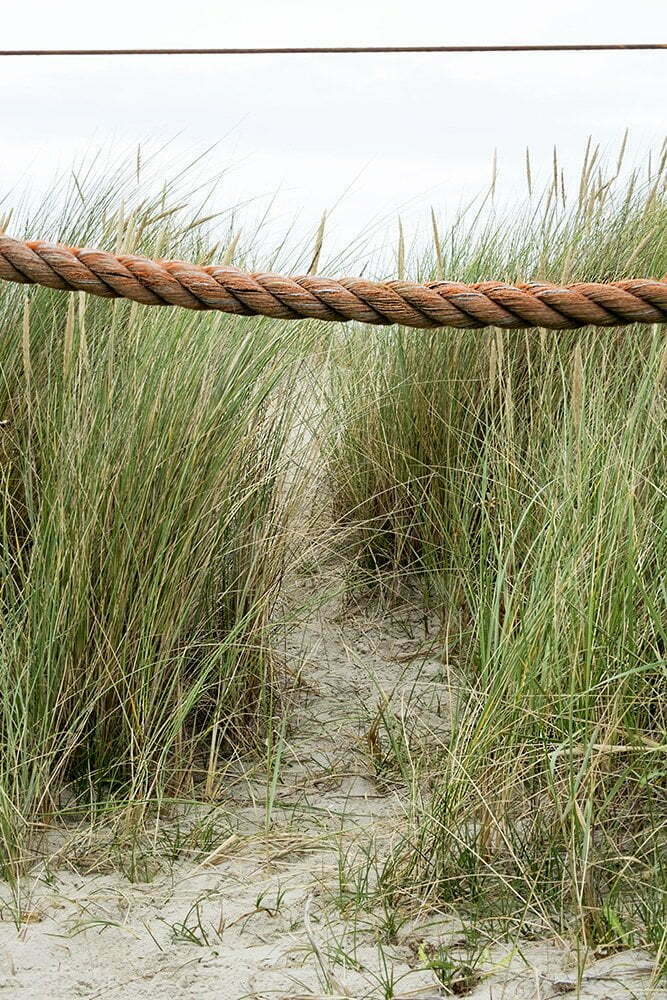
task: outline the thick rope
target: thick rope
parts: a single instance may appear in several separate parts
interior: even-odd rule
[[[667,280],[630,279],[606,283],[576,283],[562,286],[540,282],[513,285],[497,281],[468,284],[446,281],[421,284],[405,281],[374,282],[355,277],[336,279],[310,275],[292,277],[269,273],[248,273],[235,267],[219,265],[200,266],[182,261],[154,260],[136,255],[116,255],[98,250],[72,247],[40,241],[24,242],[0,235],[0,279],[26,284],[37,284],[64,291],[81,291],[107,298],[125,298],[146,305],[177,306],[197,310],[216,310],[244,316],[259,315],[282,319],[306,318],[342,322],[353,321],[383,325],[397,324],[418,328],[479,328],[483,327],[564,329],[585,326],[617,326],[635,323],[667,324]]]

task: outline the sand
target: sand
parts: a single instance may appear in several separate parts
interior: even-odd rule
[[[381,617],[346,607],[334,597],[289,636],[285,653],[293,688],[293,731],[287,734],[273,806],[267,818],[267,777],[237,770],[209,810],[162,825],[155,835],[165,841],[196,821],[210,831],[210,842],[191,859],[183,850],[177,860],[143,874],[139,857],[134,881],[98,858],[94,842],[81,849],[61,848],[58,861],[24,879],[18,900],[5,889],[0,930],[0,998],[128,998],[225,1000],[316,997],[433,998],[448,995],[433,971],[423,968],[430,948],[457,942],[460,928],[455,919],[424,910],[396,926],[378,904],[352,906],[356,886],[372,885],[378,864],[407,825],[410,802],[403,783],[383,763],[383,749],[373,725],[378,706],[389,703],[398,723],[416,727],[412,741],[447,728],[450,681],[418,616]],[[667,990],[651,989],[651,957],[637,951],[580,961],[562,941],[527,941],[518,955],[500,941],[488,949],[478,969],[460,988],[473,998],[581,996],[586,998],[667,997]],[[321,592],[322,580],[315,573],[300,580],[303,597]],[[129,856],[115,859],[125,871],[131,866]]]

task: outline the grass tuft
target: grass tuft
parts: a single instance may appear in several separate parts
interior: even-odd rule
[[[451,731],[434,733],[432,754],[421,780],[431,789],[385,883],[389,888],[516,928],[539,926],[544,932],[571,935],[590,950],[649,944],[665,959],[667,766],[665,747],[667,676],[667,502],[667,398],[664,380],[665,333],[662,327],[556,333],[487,331],[418,333],[393,329],[374,338],[359,333],[338,346],[329,394],[336,427],[328,451],[335,515],[352,530],[357,571],[366,586],[390,603],[413,593],[441,618],[440,657],[461,688]],[[534,210],[508,227],[488,221],[435,234],[437,274],[464,280],[537,278],[580,280],[667,273],[664,162],[644,187],[603,176],[588,154],[577,201],[570,207],[557,179]]]

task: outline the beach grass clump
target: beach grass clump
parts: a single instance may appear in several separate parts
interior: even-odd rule
[[[0,860],[4,875],[16,875],[38,847],[40,834],[56,816],[81,823],[119,810],[139,825],[144,811],[165,802],[214,794],[224,758],[261,745],[276,710],[277,680],[273,615],[290,548],[291,515],[300,477],[293,461],[298,435],[294,415],[301,402],[297,374],[310,327],[154,308],[8,286],[0,290],[0,562]],[[202,260],[205,242],[200,229],[170,207],[170,195],[162,191],[110,215],[119,193],[114,186],[78,190],[81,233],[72,222],[65,235],[71,241]]]
[[[441,630],[436,643],[453,700],[450,726],[433,732],[433,749],[422,776],[423,792],[387,883],[392,893],[493,919],[514,932],[567,934],[591,949],[649,943],[665,958],[667,787],[665,744],[667,677],[667,342],[663,328],[634,328],[571,331],[390,331],[341,344],[330,390],[337,421],[329,452],[335,514],[351,531],[356,574],[388,603],[411,595],[439,616]],[[581,280],[667,272],[664,161],[645,187],[584,171],[579,198],[570,209],[557,180],[538,208],[512,226],[486,222],[480,237],[459,227],[440,238],[433,259],[440,274],[472,281],[494,277]]]

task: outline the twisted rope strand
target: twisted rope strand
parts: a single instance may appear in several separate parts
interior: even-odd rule
[[[125,298],[145,305],[176,306],[197,310],[216,310],[243,316],[261,315],[281,319],[307,318],[343,322],[352,321],[381,325],[399,324],[416,328],[480,328],[484,327],[568,329],[586,325],[617,326],[638,323],[667,323],[667,280],[630,279],[605,283],[576,283],[561,286],[540,282],[512,285],[496,281],[466,284],[444,280],[422,284],[399,280],[378,283],[355,277],[337,279],[310,275],[292,277],[269,273],[248,273],[236,267],[219,265],[201,266],[178,260],[154,260],[138,255],[116,255],[99,250],[72,247],[40,241],[26,242],[0,235],[0,279],[25,284],[37,284],[62,291],[81,291],[107,298]]]

